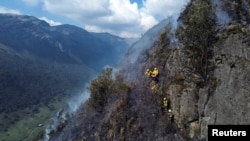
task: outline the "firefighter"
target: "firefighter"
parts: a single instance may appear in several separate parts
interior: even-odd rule
[[[163,98],[163,102],[162,109],[163,113],[167,112],[168,102],[168,101],[166,97]]]
[[[173,121],[173,114],[171,109],[168,109],[168,119],[171,121]]]

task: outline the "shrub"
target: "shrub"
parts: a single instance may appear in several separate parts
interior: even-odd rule
[[[89,99],[88,101],[88,105],[93,107],[94,108],[98,110],[102,110],[102,108],[107,102],[108,97],[110,94],[111,93],[114,81],[112,78],[112,68],[106,68],[106,69],[102,71],[101,75],[99,75],[96,79],[92,80],[89,87],[88,88],[91,94]]]
[[[118,98],[124,98],[131,86],[124,82],[123,76],[120,74],[118,74],[114,77],[113,78],[112,68],[107,68],[102,71],[102,72],[96,79],[92,80],[88,89],[90,92],[90,97],[86,103],[88,107],[92,107],[98,111],[99,112],[101,112],[105,106],[109,101],[110,100]]]

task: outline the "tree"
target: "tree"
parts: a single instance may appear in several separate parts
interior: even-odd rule
[[[182,29],[181,42],[185,45],[186,49],[186,53],[190,59],[191,60],[191,64],[195,69],[195,70],[201,74],[205,80],[206,80],[209,62],[208,61],[211,56],[211,48],[212,42],[214,38],[215,18],[215,11],[213,5],[207,0],[200,0],[198,1],[193,1],[190,7],[186,13],[186,17],[181,20],[183,20],[184,28]]]

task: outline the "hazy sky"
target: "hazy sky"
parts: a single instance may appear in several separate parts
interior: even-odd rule
[[[66,24],[76,25],[77,26],[93,32],[108,32],[112,34],[124,37],[138,37],[154,25],[166,18],[170,16],[174,16],[178,15],[180,11],[184,9],[185,6],[189,0],[0,0],[0,13],[8,13],[23,14],[37,17],[37,18],[45,20],[51,25]]]

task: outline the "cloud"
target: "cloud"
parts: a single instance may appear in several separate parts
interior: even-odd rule
[[[146,12],[144,13],[149,13],[159,18],[167,18],[168,16],[172,16],[176,14],[179,14],[182,9],[184,9],[185,6],[189,0],[143,0],[143,6],[142,11]],[[162,2],[159,2],[160,1]]]
[[[31,6],[37,6],[40,2],[42,0],[22,0],[26,5]]]
[[[156,20],[155,17],[149,14],[142,12],[141,13],[141,18],[142,16],[140,24],[145,32],[147,30],[150,28],[159,22],[159,21]]]
[[[87,19],[88,18],[94,18],[101,17],[107,14],[108,14],[107,8],[109,4],[109,0],[92,0],[88,1],[76,0],[44,0],[44,9],[52,13],[65,16],[73,19],[78,20],[82,18],[83,17]]]
[[[170,16],[177,15],[183,9],[185,5],[189,0],[143,0],[142,8],[141,6],[140,8],[136,2],[131,3],[130,0],[92,0],[88,1],[76,0],[40,0],[43,3],[43,9],[51,13],[66,17],[73,20],[75,23],[79,23],[79,25],[89,31],[98,32],[107,32],[124,37],[138,37],[145,32],[150,28],[162,20]],[[30,3],[35,2],[33,3],[40,1],[38,0],[22,0]]]
[[[8,13],[21,15],[22,13],[20,11],[16,10],[10,9],[0,6],[0,13],[4,13],[4,14]]]
[[[43,20],[47,22],[50,26],[55,26],[63,24],[59,22],[56,22],[45,17],[42,17],[38,19]]]

